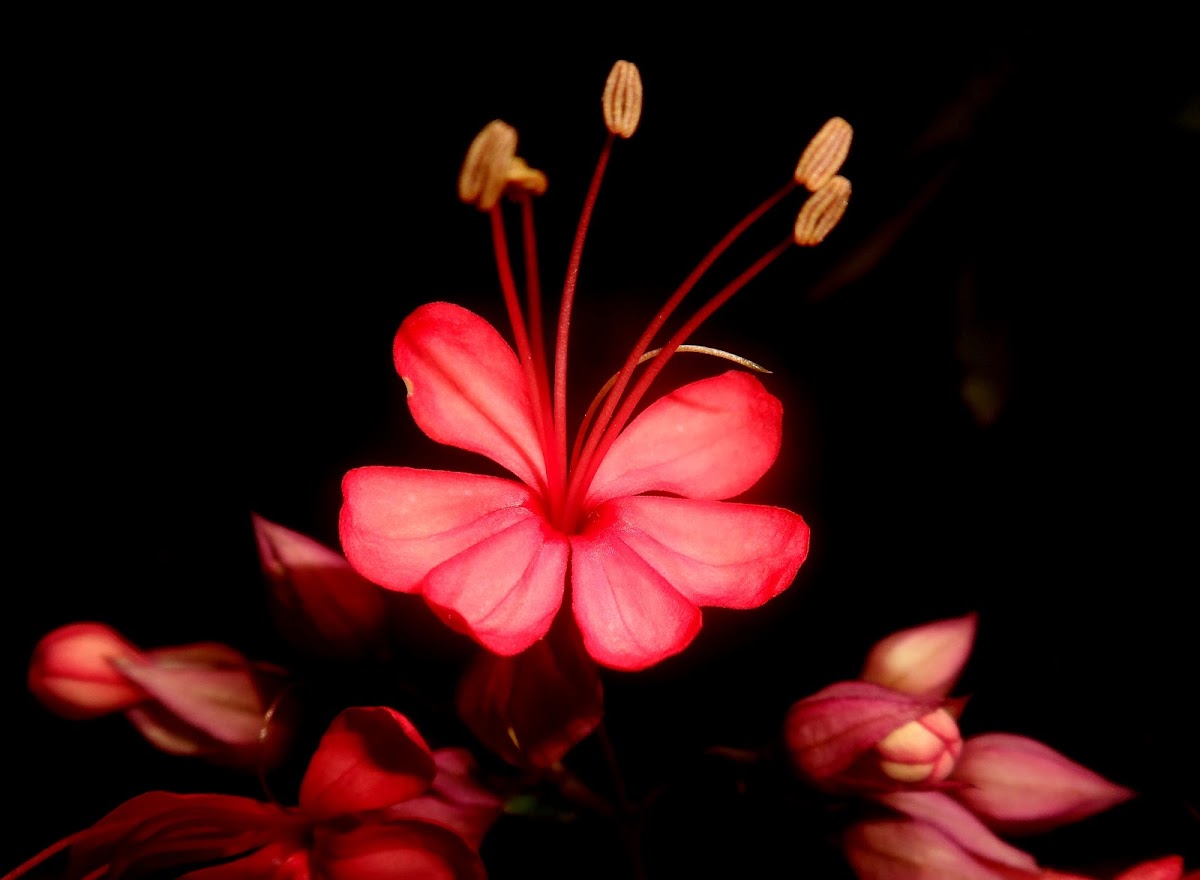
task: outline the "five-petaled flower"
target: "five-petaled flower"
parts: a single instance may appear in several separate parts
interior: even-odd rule
[[[776,459],[781,444],[782,406],[751,373],[734,370],[678,388],[634,414],[648,387],[676,351],[704,319],[793,244],[814,245],[826,235],[844,211],[850,185],[835,173],[849,146],[850,128],[838,118],[821,130],[788,183],[730,231],[660,310],[590,409],[569,453],[566,422],[567,339],[582,244],[613,142],[634,132],[640,112],[641,86],[635,66],[620,61],[609,80],[603,103],[609,134],[584,206],[563,291],[551,374],[543,334],[530,196],[545,191],[546,179],[516,155],[516,132],[499,120],[487,126],[471,146],[460,180],[460,196],[489,214],[501,283],[517,350],[486,320],[457,305],[441,302],[423,305],[402,322],[392,350],[416,424],[433,440],[487,456],[517,478],[395,467],[362,467],[346,474],[340,532],[345,555],[360,573],[391,590],[421,594],[441,618],[498,655],[517,655],[545,636],[566,597],[588,653],[603,665],[628,670],[642,669],[686,648],[701,627],[700,606],[755,608],[787,588],[807,555],[810,529],[799,515],[778,507],[729,501],[754,486]],[[676,307],[713,262],[754,222],[801,184],[812,191],[791,234],[724,287],[655,351],[649,347]],[[522,207],[527,286],[524,311],[510,264],[499,198],[506,193]],[[652,361],[634,384],[635,370],[648,359]]]

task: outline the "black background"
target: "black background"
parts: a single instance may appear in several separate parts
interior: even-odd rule
[[[634,795],[675,781],[645,840],[651,873],[764,869],[782,855],[801,877],[847,871],[793,811],[796,794],[762,772],[744,790],[730,767],[697,757],[710,744],[753,749],[771,742],[789,703],[857,670],[866,649],[888,631],[978,610],[981,634],[959,690],[972,695],[963,733],[1006,730],[1035,737],[1145,796],[1102,817],[1023,843],[1049,864],[1101,870],[1174,851],[1199,865],[1195,731],[1193,399],[1198,113],[1194,55],[1170,21],[1061,32],[1025,23],[884,22],[854,12],[678,22],[657,29],[612,7],[581,28],[508,14],[433,24],[362,18],[59,20],[24,29],[10,124],[14,272],[9,280],[10,569],[1,682],[9,811],[0,867],[5,869],[146,789],[259,794],[253,781],[153,752],[120,717],[84,723],[55,719],[25,692],[24,667],[39,636],[71,620],[104,620],[144,647],[213,639],[296,669],[328,705],[385,701],[410,714],[435,746],[473,744],[447,706],[463,650],[399,646],[404,668],[385,672],[323,668],[292,652],[270,629],[248,516],[252,511],[334,544],[342,473],[361,464],[471,467],[414,428],[389,358],[392,334],[414,305],[445,298],[477,310],[505,328],[485,219],[455,200],[457,167],[474,133],[497,116],[518,128],[521,154],[551,180],[537,207],[544,286],[553,300],[602,135],[598,96],[614,59],[638,62],[647,92],[641,129],[613,155],[583,260],[572,387],[582,407],[663,299],[733,222],[787,179],[805,142],[831,114],[855,125],[850,212],[822,248],[789,252],[694,337],[772,368],[767,386],[785,402],[785,451],[750,498],[799,510],[813,527],[812,552],[793,587],[760,611],[706,613],[706,627],[688,651],[643,674],[606,674],[608,726]],[[493,876],[621,876],[624,858],[603,827],[504,818],[484,845]],[[712,288],[789,232],[792,215],[778,212],[718,269]],[[961,391],[969,379],[991,390],[994,408],[975,412]],[[567,759],[607,786],[592,743]]]

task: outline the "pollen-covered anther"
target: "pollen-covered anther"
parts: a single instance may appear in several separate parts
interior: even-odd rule
[[[847,156],[851,143],[853,131],[849,123],[841,117],[834,117],[826,122],[806,147],[800,158],[794,173],[794,180],[814,192],[821,188],[839,171]]]
[[[635,64],[622,60],[615,63],[607,79],[602,99],[604,120],[608,131],[623,138],[630,138],[635,131],[639,122],[643,103],[643,89],[640,73]]]
[[[514,128],[500,120],[494,120],[484,127],[471,143],[459,176],[458,185],[459,198],[465,203],[474,205],[481,210],[488,211],[494,207],[510,181],[510,171],[516,157],[517,134]]]
[[[529,166],[520,156],[514,156],[510,163],[507,174],[507,181],[504,192],[511,198],[518,198],[526,194],[539,196],[545,193],[548,183],[546,175],[542,172]]]
[[[795,224],[794,239],[797,244],[803,246],[811,246],[821,243],[840,220],[846,211],[851,191],[850,181],[840,176],[833,176],[830,180],[813,193],[802,206]]]

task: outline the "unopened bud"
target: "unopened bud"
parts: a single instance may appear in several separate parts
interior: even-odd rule
[[[930,783],[942,781],[950,774],[962,749],[962,739],[955,719],[944,709],[939,709],[921,718],[907,723],[890,733],[875,745],[880,769],[885,777],[900,783]]]
[[[820,243],[839,222],[846,210],[851,191],[850,182],[844,177],[834,176],[810,196],[801,208],[794,229],[794,239],[797,244],[803,246],[812,246]]]
[[[28,686],[41,703],[60,716],[74,720],[88,719],[127,709],[147,699],[145,692],[122,676],[114,664],[118,662],[139,659],[142,653],[108,626],[99,623],[85,622],[60,627],[43,637],[35,648],[28,673]]]
[[[484,127],[471,143],[458,180],[458,195],[463,202],[474,205],[484,211],[489,211],[496,205],[508,182],[510,168],[515,157],[517,134],[514,128],[499,120],[494,120]]]
[[[639,71],[635,64],[622,60],[615,63],[608,77],[602,99],[603,114],[606,126],[611,133],[627,139],[635,132],[641,115],[643,100],[643,87]]]
[[[793,174],[796,182],[815,192],[827,183],[840,169],[849,151],[853,133],[851,125],[840,117],[834,117],[827,121],[806,147]]]

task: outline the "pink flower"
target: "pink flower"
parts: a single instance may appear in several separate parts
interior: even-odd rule
[[[357,573],[340,553],[307,536],[253,514],[252,519],[260,561],[269,586],[270,607],[277,627],[296,647],[321,655],[338,658],[353,658],[379,650],[385,638],[387,617],[383,591]]]
[[[44,637],[35,648],[28,673],[29,689],[47,708],[69,719],[85,719],[121,711],[153,745],[167,753],[200,756],[214,763],[252,770],[270,768],[282,759],[290,734],[290,721],[276,710],[286,682],[283,669],[251,662],[233,648],[214,642],[141,651],[104,624],[87,622],[60,627]]]
[[[545,190],[546,178],[515,155],[516,132],[497,120],[472,143],[460,182],[460,196],[489,213],[502,288],[516,343],[515,351],[488,322],[464,308],[441,301],[420,307],[401,324],[392,351],[415,422],[431,439],[488,457],[516,478],[394,467],[364,467],[349,472],[342,483],[341,544],[351,564],[367,578],[392,590],[420,594],[444,620],[499,656],[517,655],[546,635],[566,596],[588,653],[603,665],[628,670],[645,668],[684,649],[701,629],[701,606],[753,609],[788,587],[808,552],[809,529],[801,517],[782,508],[728,501],[754,486],[775,460],[781,443],[782,406],[749,372],[731,371],[675,389],[632,417],[650,383],[697,325],[793,243],[789,237],[719,292],[655,352],[649,344],[702,273],[745,229],[798,185],[794,179],[732,230],[664,305],[587,414],[572,447],[567,442],[567,340],[582,244],[615,137],[633,134],[642,93],[635,66],[618,66],[621,100],[604,104],[610,133],[584,207],[562,296],[553,364],[545,349],[530,197]],[[842,214],[849,184],[821,168],[820,218],[808,217],[796,240],[814,244]],[[511,268],[499,198],[505,192],[521,204],[528,300],[522,305]],[[647,357],[654,360],[631,388],[634,372]],[[848,147],[848,125],[838,134]]]
[[[955,719],[939,697],[916,697],[866,682],[840,682],[792,705],[784,722],[785,739],[793,767],[816,787],[835,793],[863,793],[935,786],[948,777],[963,746]]]
[[[471,880],[484,877],[484,869],[474,846],[458,830],[470,827],[473,841],[481,837],[486,825],[477,814],[467,819],[448,807],[454,801],[443,798],[437,808],[420,805],[438,785],[438,759],[406,717],[386,707],[356,707],[340,712],[323,737],[301,781],[298,808],[288,808],[229,795],[152,792],[131,799],[88,829],[66,839],[5,876],[15,879],[62,849],[69,849],[69,878],[133,876],[170,870],[186,880],[382,880],[403,876]],[[456,754],[448,761],[454,775],[462,766]],[[449,790],[463,790],[463,780],[450,781]],[[411,805],[415,808],[393,814],[387,811]]]

